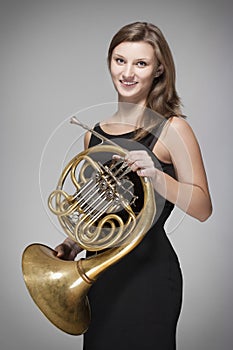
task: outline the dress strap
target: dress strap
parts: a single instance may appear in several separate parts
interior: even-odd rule
[[[164,119],[159,125],[152,129],[150,133],[152,135],[149,145],[148,143],[148,148],[152,151],[156,143],[157,142],[164,127],[167,122],[167,119]]]

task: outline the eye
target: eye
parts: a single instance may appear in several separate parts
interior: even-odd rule
[[[137,61],[137,66],[141,68],[147,66],[147,63],[144,61],[139,61],[138,63]]]
[[[117,58],[115,59],[117,63],[121,65],[124,64],[124,59],[122,58]]]

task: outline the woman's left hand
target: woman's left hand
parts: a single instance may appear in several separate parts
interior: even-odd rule
[[[139,150],[135,151],[129,151],[125,157],[124,160],[126,162],[133,172],[136,172],[138,176],[143,176],[150,177],[154,179],[156,175],[156,171],[153,160],[147,152],[143,150]],[[119,158],[117,157],[119,156],[114,156],[115,159]]]

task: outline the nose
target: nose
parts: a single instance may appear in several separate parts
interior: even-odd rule
[[[124,66],[124,69],[122,73],[124,79],[128,79],[126,80],[132,79],[134,78],[134,74],[135,74],[133,65],[132,64],[128,64]]]

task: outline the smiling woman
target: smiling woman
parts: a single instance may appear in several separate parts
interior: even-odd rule
[[[119,95],[119,102],[125,102],[136,103],[143,106],[146,102],[155,74],[155,67],[159,64],[155,58],[153,49],[150,44],[143,42],[123,42],[116,47],[113,51],[110,66],[111,75],[113,83]]]
[[[111,64],[114,52],[118,52],[118,48],[122,45],[128,45],[129,50],[135,44],[135,51],[137,47],[140,52],[133,52],[137,55],[133,57],[135,60],[147,57],[153,60],[152,65],[153,63],[152,83],[146,101],[146,106],[166,117],[170,117],[172,115],[181,115],[180,99],[176,91],[175,82],[176,75],[173,57],[169,46],[163,34],[159,28],[151,23],[139,22],[135,22],[135,23],[124,26],[114,35],[110,44],[108,52],[108,65],[111,73]],[[140,50],[141,44],[143,44],[147,52]],[[130,55],[128,51],[126,55]]]
[[[88,295],[91,305],[92,317],[90,326],[84,337],[84,350],[176,350],[176,328],[181,309],[182,299],[182,276],[178,258],[164,230],[164,224],[176,205],[191,216],[203,222],[212,214],[211,201],[203,162],[199,145],[191,128],[182,116],[180,99],[175,89],[175,68],[171,52],[165,39],[159,28],[152,24],[141,22],[136,22],[121,28],[111,41],[108,54],[108,64],[112,80],[118,96],[118,107],[115,114],[95,125],[94,130],[103,136],[120,143],[123,140],[136,141],[138,147],[128,151],[124,159],[132,174],[149,178],[154,187],[158,210],[154,224],[139,245],[119,262],[108,269],[93,285]],[[56,247],[57,256],[71,261],[82,249],[68,237],[64,242]],[[100,139],[94,134],[87,131],[84,142],[86,148],[100,144]],[[139,196],[137,205],[141,205],[142,200]],[[91,256],[94,252],[87,252],[87,257]]]

